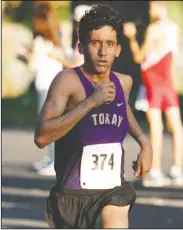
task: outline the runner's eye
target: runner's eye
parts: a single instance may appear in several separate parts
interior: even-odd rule
[[[108,42],[107,45],[108,47],[112,47],[113,46],[113,42]]]
[[[96,41],[92,41],[91,43],[93,47],[94,46],[96,47],[100,46],[100,42]]]

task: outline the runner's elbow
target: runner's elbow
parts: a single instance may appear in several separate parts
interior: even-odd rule
[[[47,146],[46,140],[42,135],[36,134],[35,133],[34,140],[34,141],[37,147],[41,149],[42,149]]]

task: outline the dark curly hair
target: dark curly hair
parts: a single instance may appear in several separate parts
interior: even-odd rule
[[[110,5],[104,4],[96,4],[94,5],[93,5],[90,11],[86,11],[84,16],[81,19],[79,23],[78,37],[82,45],[86,44],[86,42],[88,38],[89,32],[93,30],[94,29],[99,29],[104,26],[108,25],[113,27],[117,34],[117,39],[119,44],[123,35],[123,20],[120,16],[118,12],[111,7]]]

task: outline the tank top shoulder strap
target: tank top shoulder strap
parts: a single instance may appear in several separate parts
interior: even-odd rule
[[[115,72],[111,72],[110,77],[111,81],[113,81],[116,87],[116,92],[124,101],[125,99],[124,91],[119,79],[114,73]]]
[[[86,78],[82,72],[79,67],[76,67],[72,69],[75,71],[79,78],[85,90],[86,97],[90,96],[92,93],[94,89],[93,88],[93,87]]]

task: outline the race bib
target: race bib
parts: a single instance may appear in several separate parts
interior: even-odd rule
[[[80,179],[80,183],[82,188],[87,189],[110,189],[121,185],[121,166],[122,150],[121,143],[108,143],[110,144],[105,144],[89,145],[84,147],[83,150],[81,162]]]

